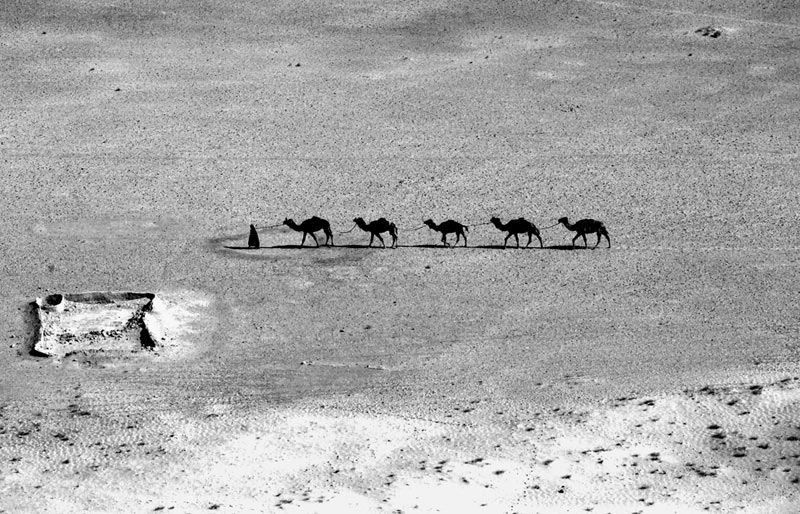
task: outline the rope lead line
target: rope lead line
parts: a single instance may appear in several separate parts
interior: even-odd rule
[[[275,228],[279,227],[283,225],[283,223],[278,223],[278,224],[266,226],[261,226],[256,228],[262,230]]]
[[[355,223],[352,228],[349,230],[343,232],[339,232],[339,235],[351,232],[355,229],[357,225]]]

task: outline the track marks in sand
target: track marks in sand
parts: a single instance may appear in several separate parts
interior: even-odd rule
[[[580,1],[610,8],[643,11],[671,15],[682,15],[697,18],[727,20],[742,23],[785,28],[800,30],[800,25],[791,24],[761,20],[716,13],[701,13],[692,11],[676,9],[669,9],[630,4],[622,2],[617,2],[602,0],[580,0]]]
[[[122,412],[79,392],[46,416],[33,412],[21,413],[11,404],[0,411],[0,508],[15,510],[124,510],[137,505],[141,510],[170,509],[191,511],[211,509],[244,512],[395,512],[473,512],[678,511],[782,510],[800,502],[800,380],[792,378],[773,383],[701,388],[670,395],[619,398],[592,409],[554,408],[529,415],[482,408],[483,401],[454,404],[453,417],[425,419],[387,414],[369,414],[321,405],[253,411],[213,401],[186,412],[152,412],[137,404]]]
[[[174,444],[174,436],[169,427],[152,424],[144,408],[130,412],[110,412],[107,406],[84,394],[76,387],[69,399],[63,404],[38,407],[48,410],[30,412],[20,405],[10,405],[0,412],[0,510],[19,511],[38,511],[55,510],[60,512],[101,511],[109,505],[108,488],[120,483],[135,484],[147,475],[149,464],[170,458],[179,451]]]
[[[579,427],[567,419],[543,429],[543,433],[560,434],[553,439],[545,439],[540,445],[540,454],[548,457],[541,463],[550,472],[543,476],[543,486],[552,488],[566,475],[578,487],[573,494],[592,508],[631,507],[634,511],[646,507],[674,511],[680,505],[701,509],[725,510],[740,508],[788,506],[797,501],[800,464],[800,389],[797,379],[788,379],[774,384],[716,388],[708,387],[666,397],[648,398],[620,398],[610,403],[609,409],[595,411]]]

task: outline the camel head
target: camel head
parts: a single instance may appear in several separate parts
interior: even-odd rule
[[[422,222],[424,224],[432,228],[435,227],[435,224],[432,219],[428,219]]]
[[[353,222],[357,224],[362,224],[364,223],[364,219],[362,217],[358,217],[353,219]]]
[[[489,222],[496,225],[501,223],[501,220],[497,217],[492,217]]]
[[[558,218],[557,222],[562,224],[566,225],[569,223],[567,217],[563,217],[559,219]]]
[[[283,225],[288,225],[293,224],[293,220],[288,218],[285,218],[283,222]]]

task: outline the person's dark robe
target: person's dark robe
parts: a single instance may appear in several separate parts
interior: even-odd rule
[[[256,249],[260,248],[260,243],[258,234],[254,226],[251,223],[250,228],[250,232],[248,242],[248,247]]]

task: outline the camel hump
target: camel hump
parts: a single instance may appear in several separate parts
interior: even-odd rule
[[[386,218],[382,217],[375,221],[379,222],[377,223],[386,224],[391,224]]]

